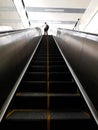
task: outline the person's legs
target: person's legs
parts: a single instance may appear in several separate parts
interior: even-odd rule
[[[45,28],[44,31],[44,35],[48,35],[48,28]]]
[[[44,35],[48,35],[48,31],[44,30]]]

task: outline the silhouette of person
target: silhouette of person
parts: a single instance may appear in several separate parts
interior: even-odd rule
[[[49,26],[45,21],[44,33],[44,35],[48,35]]]

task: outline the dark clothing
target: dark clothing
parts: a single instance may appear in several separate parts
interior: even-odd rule
[[[48,35],[48,32],[49,26],[45,21],[44,33],[44,35]]]
[[[49,25],[46,24],[46,27],[44,29],[45,32],[47,32],[49,28]]]

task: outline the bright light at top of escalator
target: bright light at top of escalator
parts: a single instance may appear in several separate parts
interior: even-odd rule
[[[89,32],[98,34],[98,11],[97,11],[88,24],[85,29],[86,32]]]
[[[0,26],[0,32],[3,31],[7,31],[12,30],[14,29],[10,26]]]

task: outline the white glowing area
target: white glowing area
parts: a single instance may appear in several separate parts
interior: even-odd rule
[[[13,30],[13,28],[9,26],[0,26],[0,31],[6,31]]]
[[[88,24],[85,29],[86,32],[97,33],[98,33],[98,11],[97,11]]]

